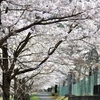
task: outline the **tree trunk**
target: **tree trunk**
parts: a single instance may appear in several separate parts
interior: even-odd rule
[[[9,72],[5,72],[7,73],[3,73],[3,100],[9,100],[10,94],[10,85],[11,79],[10,81],[10,76]]]
[[[26,87],[25,84],[25,79],[20,79],[20,84],[21,88],[19,92],[20,92],[21,96],[20,95],[20,100],[25,100],[25,92],[26,94],[25,87]]]
[[[16,77],[14,79],[14,100],[18,100],[17,91],[17,84],[18,86],[17,81],[18,81]]]
[[[2,86],[3,92],[3,100],[9,100],[10,94],[10,88],[11,76],[11,72],[9,71],[8,64],[8,54],[7,49],[8,51],[7,46],[7,41],[4,43],[6,43],[2,48],[3,56],[4,60],[3,58],[3,69],[2,67],[3,71],[3,73],[2,77],[3,75],[2,79],[3,83],[2,81],[3,84],[3,88]]]

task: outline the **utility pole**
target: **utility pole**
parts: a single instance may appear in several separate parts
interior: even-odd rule
[[[72,72],[71,70],[68,74],[68,94],[71,95],[72,93]]]

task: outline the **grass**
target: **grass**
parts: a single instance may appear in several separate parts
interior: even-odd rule
[[[30,100],[40,100],[37,95],[32,95],[31,97],[30,95]]]

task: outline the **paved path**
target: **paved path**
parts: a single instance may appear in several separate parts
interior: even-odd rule
[[[39,96],[40,100],[52,100],[50,97],[50,93],[46,92],[40,92],[42,93],[38,93],[38,98]]]

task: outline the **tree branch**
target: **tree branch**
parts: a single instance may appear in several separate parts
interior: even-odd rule
[[[12,79],[17,75],[21,74],[35,70],[39,68],[40,68],[41,65],[44,64],[55,51],[63,41],[64,40],[59,40],[52,49],[52,50],[49,49],[47,57],[46,57],[34,68],[22,69],[24,70],[18,71],[18,72],[13,74],[11,78]],[[70,26],[71,30],[67,32],[70,33],[72,32],[72,28],[74,28],[78,25],[77,24],[73,26],[73,22]],[[66,37],[67,36],[63,37],[66,38]]]
[[[3,87],[0,83],[0,87],[3,88]]]
[[[0,3],[3,1],[5,0],[0,0]]]
[[[41,65],[46,62],[49,58],[55,51],[58,47],[63,41],[61,40],[59,41],[58,41],[54,47],[51,52],[48,53],[47,57],[42,60],[35,68],[32,68],[24,69],[18,72],[13,74],[11,78],[13,79],[15,76],[20,74],[32,71],[37,69],[40,68]]]
[[[0,48],[5,41],[6,40],[11,36],[17,33],[19,33],[28,29],[35,25],[45,25],[52,24],[58,22],[66,21],[73,20],[83,20],[88,18],[89,17],[84,18],[80,18],[81,17],[79,16],[79,19],[78,17],[77,19],[78,15],[82,15],[81,14],[84,12],[80,12],[69,16],[59,17],[54,17],[46,19],[43,18],[38,21],[36,21],[22,28],[16,30],[7,34],[4,38],[0,39]],[[76,17],[76,18],[72,18],[75,17]]]
[[[27,44],[30,38],[31,33],[29,32],[25,39],[19,43],[18,47],[17,48],[13,54],[14,58],[14,59],[9,70],[12,71],[14,69],[15,63],[17,59],[17,58],[23,49]]]

